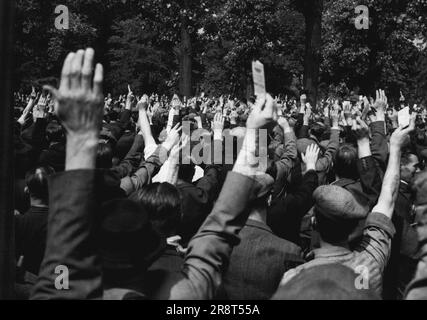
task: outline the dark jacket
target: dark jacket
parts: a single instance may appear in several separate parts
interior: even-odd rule
[[[284,273],[288,270],[304,262],[301,255],[301,249],[293,243],[275,236],[269,227],[263,223],[249,219],[240,233],[241,241],[239,245],[234,248],[230,260],[230,265],[224,277],[224,289],[228,298],[232,300],[262,300],[271,298],[277,288]]]
[[[301,222],[303,217],[314,204],[312,196],[313,192],[318,186],[318,176],[314,170],[305,173],[301,183],[297,189],[290,193],[284,194],[274,200],[268,210],[267,221],[268,226],[272,229],[275,235],[299,245],[300,241],[299,231],[301,226]]]
[[[176,186],[180,194],[182,218],[177,232],[182,238],[182,243],[187,244],[190,239],[195,235],[212,208],[213,202],[216,198],[218,193],[219,177],[219,171],[217,166],[207,166],[205,170],[204,176],[196,182],[192,183],[179,179]]]
[[[29,210],[23,215],[19,215],[15,216],[15,255],[18,260],[20,256],[24,256],[23,264],[24,270],[37,275],[43,258],[46,245],[48,214],[48,207],[37,207],[31,206]]]
[[[411,215],[413,202],[410,187],[406,182],[400,182],[399,191],[395,206],[395,210],[392,221],[396,229],[396,234],[392,241],[391,254],[389,262],[385,270],[384,281],[384,299],[395,299],[402,300],[406,287],[412,279],[415,273],[417,262],[416,256],[418,248],[418,239],[416,230],[412,225],[414,222],[414,217]]]

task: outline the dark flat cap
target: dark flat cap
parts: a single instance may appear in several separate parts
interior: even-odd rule
[[[315,210],[317,214],[321,214],[326,217],[332,220],[340,220],[361,219],[367,217],[367,212],[361,204],[359,204],[351,193],[342,187],[331,185],[319,186],[314,192],[313,196],[315,203]]]

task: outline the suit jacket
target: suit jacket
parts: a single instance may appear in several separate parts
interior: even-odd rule
[[[190,239],[195,235],[211,210],[215,199],[218,193],[219,173],[217,166],[210,166],[205,169],[205,175],[195,183],[190,183],[179,179],[176,186],[180,194],[181,200],[182,218],[178,229],[178,233],[182,238],[182,243],[187,244]]]
[[[281,195],[280,197],[274,200],[268,210],[267,223],[276,235],[287,240],[299,245],[300,243],[300,237],[299,233],[301,226],[301,222],[303,217],[314,204],[314,201],[312,195],[314,191],[318,186],[318,176],[313,169],[305,174],[301,183],[297,189],[289,193]]]
[[[230,264],[224,278],[224,289],[228,298],[232,300],[262,300],[271,298],[278,286],[284,272],[303,263],[301,249],[293,243],[275,236],[269,227],[264,223],[249,219],[240,233],[241,241],[239,245],[233,250],[230,260]]]

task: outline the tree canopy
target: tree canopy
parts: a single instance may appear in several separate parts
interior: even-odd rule
[[[88,46],[95,47],[98,60],[104,64],[106,71],[106,90],[114,94],[122,93],[129,82],[136,92],[182,93],[189,95],[203,91],[212,95],[231,94],[246,97],[251,93],[251,60],[258,59],[265,64],[267,88],[272,93],[298,93],[307,82],[302,80],[307,65],[307,15],[316,1],[266,0],[196,0],[192,1],[164,0],[76,0],[62,1],[18,0],[15,27],[15,88],[27,88],[31,84],[54,83],[59,75],[61,62],[68,51]],[[352,91],[368,94],[378,86],[388,90],[396,97],[401,89],[410,98],[426,98],[427,84],[427,0],[323,0],[321,15],[321,35],[319,63],[319,95],[332,91],[344,95]],[[68,30],[57,30],[54,25],[55,16],[54,9],[59,4],[66,4],[70,13],[70,26]],[[357,30],[354,25],[355,9],[359,4],[369,7],[369,30]]]

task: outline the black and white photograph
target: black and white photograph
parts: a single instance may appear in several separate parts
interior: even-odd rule
[[[288,300],[427,300],[427,47],[427,0],[0,0],[0,300],[161,300],[162,304],[142,302],[151,312],[150,319],[244,318],[266,317]]]

